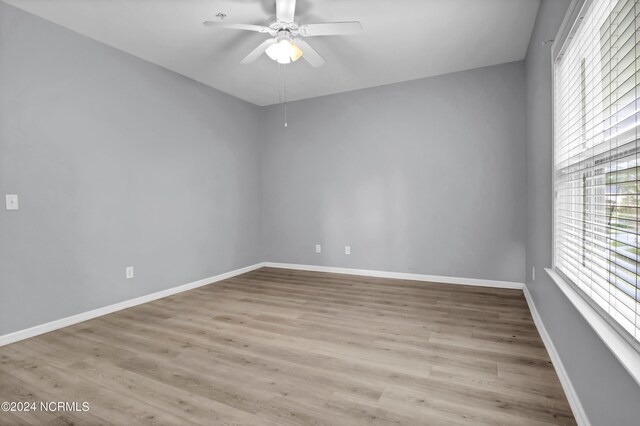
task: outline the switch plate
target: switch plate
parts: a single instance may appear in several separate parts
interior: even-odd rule
[[[18,210],[19,208],[18,195],[16,194],[7,194],[6,197],[6,210]]]
[[[132,266],[128,266],[130,267],[126,267],[126,279],[130,279],[134,278],[134,267]]]
[[[315,247],[315,252],[317,253],[321,253],[322,249],[321,251],[321,246],[320,244],[316,244]]]
[[[345,255],[349,255],[351,254],[351,250],[350,246],[345,246]]]

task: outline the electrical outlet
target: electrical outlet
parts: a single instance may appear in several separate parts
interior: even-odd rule
[[[126,279],[133,279],[134,277],[134,267],[132,266],[128,266],[130,267],[126,267]]]
[[[345,255],[350,255],[351,253],[351,247],[349,246],[345,246]]]
[[[315,247],[315,252],[317,253],[321,253],[322,249],[320,244],[316,244]]]

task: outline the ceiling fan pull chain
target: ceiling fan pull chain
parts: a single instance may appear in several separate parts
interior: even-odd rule
[[[282,75],[281,68],[281,64],[278,63],[277,83],[278,97],[278,103],[281,103],[282,101],[281,79],[281,73]]]
[[[284,113],[285,117],[284,128],[288,127],[287,114],[287,88],[286,71],[286,67],[284,67],[283,76],[284,74]]]

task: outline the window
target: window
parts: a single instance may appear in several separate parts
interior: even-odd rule
[[[640,143],[637,136],[640,123],[640,70],[638,66],[640,53],[640,5],[634,0],[588,0],[576,16],[576,21],[556,57],[554,65],[554,172],[555,197],[554,206],[554,256],[555,270],[574,286],[636,349],[640,350],[640,254],[639,233]]]

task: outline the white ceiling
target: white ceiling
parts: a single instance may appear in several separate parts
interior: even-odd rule
[[[288,100],[301,99],[404,81],[463,70],[520,60],[525,57],[540,0],[298,0],[296,21],[300,23],[359,20],[365,31],[357,36],[314,37],[306,39],[328,62],[321,68],[313,68],[303,60],[286,66]],[[94,39],[167,68],[237,97],[259,105],[278,103],[282,95],[278,85],[278,65],[265,56],[252,64],[242,66],[239,61],[268,36],[263,34],[203,27],[202,21],[216,19],[216,12],[227,13],[226,22],[267,24],[275,14],[275,0],[3,0],[8,3]]]

